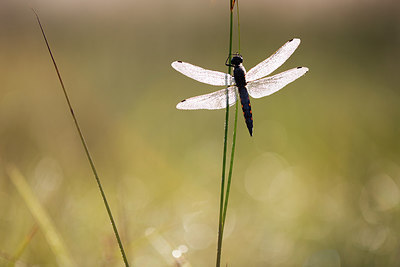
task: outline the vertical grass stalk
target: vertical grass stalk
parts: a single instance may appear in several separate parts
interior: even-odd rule
[[[237,4],[236,2],[237,14],[237,19],[238,25],[237,23],[238,31],[238,51],[240,55],[241,53],[241,45],[240,30],[240,23],[239,8],[239,0],[236,0]]]
[[[231,153],[230,166],[228,175],[228,179],[226,189],[223,217],[223,227],[225,224],[226,216],[229,197],[231,181],[233,170],[233,166],[235,151],[236,142],[237,130],[238,105],[239,100],[240,99],[236,91],[236,96],[238,100],[235,105],[235,113],[234,128],[232,142],[232,148]],[[237,13],[238,29],[238,49],[239,54],[241,53],[240,44],[240,30],[239,9],[239,5],[238,0],[236,0]]]
[[[34,9],[32,9],[35,14],[43,36],[45,42],[49,53],[53,63],[55,69],[65,97],[67,103],[77,131],[89,162],[101,194],[103,200],[110,220],[120,249],[125,266],[129,266],[129,265],[118,231],[107,200],[94,164],[87,145],[75,115],[68,95],[55,60],[51,50],[43,28],[38,15]]]
[[[238,100],[235,105],[235,114],[234,129],[232,141],[232,146],[230,163],[228,176],[224,203],[223,218],[222,217],[223,221],[222,236],[223,234],[223,230],[225,225],[227,210],[229,197],[231,181],[233,170],[233,166],[235,150],[236,143],[237,127],[238,107]]]
[[[227,85],[226,94],[226,111],[225,122],[224,141],[224,145],[222,167],[221,187],[220,198],[219,222],[216,265],[216,266],[220,267],[221,261],[223,235],[225,223],[228,204],[233,166],[235,150],[237,127],[238,101],[236,102],[235,109],[235,117],[233,137],[232,146],[231,156],[229,168],[228,178],[225,192],[225,188],[226,165],[227,147],[229,116],[229,102],[228,87]],[[235,0],[229,0],[230,4],[230,27],[229,50],[229,64],[232,53],[232,46],[233,24],[233,11]],[[231,66],[228,66],[228,74],[231,75]],[[239,38],[239,52],[240,50],[240,36]],[[239,37],[240,35],[240,29],[239,31]],[[237,99],[239,99],[237,95]]]

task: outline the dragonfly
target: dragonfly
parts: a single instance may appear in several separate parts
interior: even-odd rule
[[[266,77],[282,65],[294,52],[300,44],[300,39],[295,38],[288,41],[272,55],[251,69],[247,73],[243,65],[243,57],[237,53],[233,55],[229,63],[228,62],[229,56],[225,65],[233,67],[233,76],[226,73],[206,69],[181,61],[174,61],[171,65],[174,69],[188,77],[203,83],[215,86],[225,86],[226,88],[207,94],[197,96],[185,99],[178,103],[176,108],[183,110],[194,110],[205,109],[209,110],[222,109],[235,104],[239,95],[246,124],[251,137],[253,134],[253,117],[249,95],[253,98],[261,98],[272,94],[278,91],[288,84],[294,81],[308,72],[308,67],[299,67],[288,70],[275,75]]]

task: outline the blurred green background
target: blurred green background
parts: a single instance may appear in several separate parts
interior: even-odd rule
[[[14,184],[6,170],[14,165],[25,178],[30,188],[50,217],[70,256],[78,266],[119,266],[123,264],[102,200],[74,126],[38,26],[30,7],[34,7],[39,13],[106,192],[130,261],[135,266],[213,266],[215,261],[225,111],[180,111],[174,107],[180,100],[218,89],[194,81],[173,70],[169,64],[175,60],[183,60],[213,70],[226,71],[224,64],[228,52],[229,24],[229,1],[156,1],[56,1],[42,0],[21,2],[5,0],[0,6],[0,266],[6,265],[17,255],[17,266],[52,266],[60,263],[46,237],[46,229],[35,230],[38,224],[23,195]],[[290,38],[297,37],[303,41],[296,52],[277,72],[298,66],[308,66],[311,72],[274,95],[252,101],[254,120],[254,136],[250,139],[242,116],[239,116],[237,146],[230,203],[223,247],[223,266],[400,266],[400,260],[400,141],[399,71],[400,51],[400,3],[394,0],[282,1],[240,1],[241,52],[245,59],[244,66],[249,69],[270,55]],[[238,49],[235,34],[234,51]]]

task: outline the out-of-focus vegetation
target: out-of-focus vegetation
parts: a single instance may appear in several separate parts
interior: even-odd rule
[[[223,262],[233,266],[399,266],[400,237],[398,229],[400,222],[400,94],[399,87],[400,33],[399,4],[395,1],[291,1],[240,1],[242,52],[247,70],[271,54],[288,39],[299,36],[303,44],[279,71],[301,65],[311,68],[308,74],[275,95],[252,101],[255,128],[253,138],[249,137],[243,119],[239,118],[239,130],[231,196],[223,247]],[[229,32],[229,1],[39,1],[31,3],[39,13],[108,197],[130,261],[136,266],[173,266],[176,260],[196,266],[212,266],[215,261],[224,111],[177,111],[174,106],[182,99],[218,89],[193,81],[174,71],[169,64],[178,59],[211,69],[225,71]],[[0,266],[19,254],[18,266],[51,266],[59,262],[46,235],[36,217],[6,171],[11,165],[19,170],[51,220],[67,251],[79,266],[121,266],[122,260],[104,206],[83,151],[34,16],[27,5],[4,1],[0,6]]]

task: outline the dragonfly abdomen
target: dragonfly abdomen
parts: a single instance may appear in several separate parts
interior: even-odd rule
[[[243,112],[246,124],[250,134],[252,136],[253,123],[253,119],[252,114],[250,101],[248,92],[247,91],[246,87],[242,86],[244,87],[238,87],[239,93],[240,98]]]

